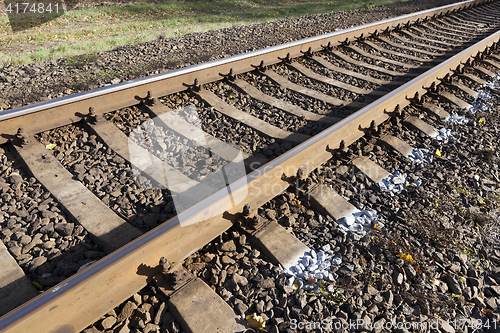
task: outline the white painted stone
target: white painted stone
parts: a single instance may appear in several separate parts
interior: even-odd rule
[[[468,119],[464,116],[459,116],[458,114],[454,113],[452,114],[446,118],[444,119],[447,121],[456,124],[466,124],[468,123]]]
[[[342,262],[342,261],[341,257],[336,257],[332,259],[331,264],[337,266],[341,264]]]

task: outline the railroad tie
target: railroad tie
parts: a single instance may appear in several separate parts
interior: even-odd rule
[[[432,102],[424,102],[420,107],[420,108],[429,113],[436,116],[441,119],[444,119],[450,116],[450,114],[436,104]]]
[[[488,81],[484,80],[477,76],[469,73],[458,73],[457,75],[467,78],[477,84],[482,85],[486,84],[487,82]]]
[[[274,107],[294,115],[298,116],[310,121],[316,121],[324,123],[333,124],[341,120],[343,118],[335,117],[325,116],[317,114],[312,112],[306,111],[301,108],[286,101],[280,100],[274,97],[265,94],[255,87],[247,82],[241,79],[236,79],[230,83],[240,89],[251,97],[261,101]]]
[[[92,236],[96,242],[102,245],[105,253],[110,253],[143,234],[139,230],[128,223],[117,215],[78,180],[74,180],[72,175],[39,141],[32,137],[29,143],[21,146],[14,146],[19,156],[32,174],[57,200],[75,222],[81,224]],[[90,208],[92,213],[88,214]]]
[[[392,36],[405,43],[412,44],[414,45],[423,47],[429,50],[429,49],[433,51],[442,52],[444,53],[450,50],[450,48],[444,48],[417,42],[410,40],[400,35],[395,33],[391,33],[391,37]],[[406,31],[402,31],[401,33],[404,33],[413,38],[417,40],[423,40],[429,42],[435,42],[432,40],[426,39]]]
[[[380,85],[388,85],[398,86],[402,83],[395,81],[390,81],[379,79],[374,78],[360,73],[336,66],[323,58],[318,56],[313,56],[311,59],[315,61],[324,67],[332,71],[341,73],[359,79],[372,83]]]
[[[500,64],[493,60],[486,59],[482,59],[484,60],[480,60],[483,62],[498,69],[500,69]]]
[[[445,23],[445,25],[451,24],[454,25],[459,25],[459,28],[463,28],[468,30],[470,31],[471,30],[475,32],[477,31],[477,24],[473,24],[468,21],[466,21],[455,16],[455,17],[450,16],[448,17],[443,17],[442,19]]]
[[[468,31],[469,34],[473,35],[477,35],[477,31],[475,27],[475,26],[468,24],[461,23],[457,20],[452,20],[454,19],[448,17],[446,21],[444,17],[443,19],[436,19],[436,22],[440,23],[442,25],[448,26],[452,25],[457,27],[456,31],[458,32],[463,31]],[[458,30],[458,28],[460,29],[462,30]]]
[[[210,105],[223,114],[231,118],[241,122],[250,127],[268,136],[276,139],[280,139],[297,143],[300,143],[308,139],[310,136],[298,133],[295,133],[287,131],[272,125],[266,122],[243,111],[239,110],[233,106],[226,103],[213,93],[203,89],[196,93]]]
[[[322,93],[306,87],[301,86],[290,81],[284,77],[271,70],[268,70],[263,74],[279,85],[283,87],[296,92],[315,99],[320,100],[331,105],[347,107],[352,108],[359,109],[367,105],[367,103],[353,102],[342,100]]]
[[[405,157],[407,157],[412,153],[413,149],[413,147],[409,145],[409,144],[395,136],[387,135],[380,139],[381,142],[390,148],[398,152]]]
[[[481,66],[474,66],[473,68],[478,71],[484,74],[493,78],[495,78],[497,75],[493,72]]]
[[[488,55],[488,57],[490,57],[494,60],[500,62],[500,56],[492,54]]]
[[[348,48],[364,57],[373,59],[374,60],[385,63],[395,65],[406,68],[414,69],[418,68],[425,69],[431,68],[431,66],[421,66],[404,63],[399,61],[386,58],[376,55],[370,53],[365,51],[359,47],[354,45],[350,45]]]
[[[131,164],[137,170],[153,179],[161,188],[168,188],[174,197],[178,198],[183,203],[182,207],[177,204],[176,208],[179,212],[205,199],[219,190],[226,186],[223,174],[219,172],[210,174],[212,184],[215,181],[221,185],[217,187],[213,187],[197,181],[190,178],[167,163],[152,154],[147,150],[128,138],[125,134],[112,123],[106,120],[98,120],[94,124],[89,123],[90,126],[99,137],[112,149],[119,155]]]
[[[404,76],[413,77],[418,75],[414,73],[403,73],[391,70],[381,67],[361,62],[350,57],[339,51],[332,51],[331,53],[341,59],[347,62],[360,67],[370,69],[381,73],[390,75],[395,76]]]
[[[16,307],[26,302],[39,294],[35,287],[30,281],[19,266],[17,262],[11,255],[3,242],[0,242],[0,268],[1,266],[0,275],[0,316],[4,315]]]
[[[455,46],[461,43],[461,41],[443,36],[444,35],[438,35],[438,36],[430,34],[419,28],[415,27],[410,27],[414,30],[420,33],[422,37],[420,38],[423,38],[423,36],[429,36],[424,38],[433,38],[438,37],[444,40],[436,40],[428,39],[434,41],[435,43],[452,46]],[[436,31],[436,34],[441,32],[437,32],[435,29],[429,28],[431,30]]]
[[[354,166],[360,171],[368,177],[372,182],[377,183],[388,177],[390,173],[371,160],[365,156],[361,156],[352,161],[353,166]]]
[[[440,91],[439,96],[454,104],[463,109],[469,110],[469,109],[473,106],[468,103],[457,97],[451,93],[447,92],[441,92]]]
[[[450,24],[448,23],[445,25],[449,26],[445,28],[444,27],[439,25],[438,23],[430,21],[428,24],[424,23],[423,25],[427,27],[440,28],[442,29],[453,32],[448,34],[453,35],[458,37],[462,37],[464,33],[475,36],[477,34],[476,30],[463,28],[463,30],[454,29],[449,27]],[[437,22],[442,21],[438,19]],[[467,29],[468,30],[470,31],[468,33]]]
[[[330,215],[332,217],[337,220],[350,215],[354,213],[359,212],[359,210],[336,192],[326,185],[324,184],[320,184],[312,190],[309,194],[311,200],[311,204],[319,211],[326,215]]]
[[[369,46],[374,49],[384,53],[395,55],[399,57],[424,63],[438,63],[441,61],[434,59],[424,59],[406,54],[394,51],[387,49],[380,45],[377,45],[370,41],[366,40],[363,43]],[[414,67],[418,67],[420,66],[416,66]]]
[[[208,147],[212,153],[229,162],[234,161],[241,152],[243,161],[247,167],[252,171],[265,164],[268,160],[267,158],[259,156],[253,156],[228,144],[213,136],[205,132],[201,136],[200,133],[202,129],[185,121],[180,117],[176,116],[170,117],[164,115],[173,111],[162,103],[157,103],[151,106],[146,105],[144,106],[151,114],[155,125],[168,129],[183,137],[196,142],[200,145]],[[202,136],[204,140],[200,140]]]
[[[409,116],[404,122],[405,125],[410,128],[415,129],[423,133],[432,138],[434,138],[438,135],[438,131],[432,126],[421,119],[417,117],[413,116]]]
[[[269,257],[274,264],[281,264],[286,269],[287,269],[296,264],[298,260],[309,248],[283,227],[275,222],[269,222],[267,225],[253,233],[251,240],[257,247],[259,247],[264,254]]]
[[[380,96],[385,95],[386,92],[369,90],[361,88],[327,77],[320,75],[316,73],[312,70],[297,62],[294,62],[289,65],[311,79],[330,85],[361,95],[367,95]]]
[[[236,323],[237,316],[229,305],[213,290],[204,282],[200,278],[195,278],[171,295],[168,304],[168,308],[176,320],[181,326],[184,332],[188,333],[237,332],[242,332],[241,326]]]
[[[450,86],[454,88],[462,91],[474,98],[477,96],[477,92],[461,83],[455,82],[456,83],[451,83]]]
[[[499,18],[488,14],[484,11],[484,7],[483,6],[483,10],[477,9],[471,11],[471,12],[466,13],[460,12],[455,14],[459,17],[461,17],[470,22],[481,23],[486,23],[488,24],[499,19]],[[474,13],[480,14],[473,17],[470,15]]]
[[[397,48],[405,49],[414,52],[431,56],[435,57],[445,54],[443,53],[430,52],[430,51],[412,47],[406,44],[411,44],[419,46],[423,46],[423,44],[412,42],[408,40],[403,40],[405,38],[397,36],[397,38],[402,40],[404,43],[396,43],[391,40],[391,38],[387,37],[381,37],[381,36],[377,38],[377,39],[382,42]]]

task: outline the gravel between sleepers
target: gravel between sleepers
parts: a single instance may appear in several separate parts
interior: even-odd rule
[[[53,144],[57,146],[51,150],[55,156],[69,172],[115,212],[130,223],[144,232],[153,228],[175,215],[173,202],[167,190],[152,188],[150,180],[140,176],[137,183],[129,163],[115,153],[109,148],[83,124],[79,123],[41,133],[37,137],[43,145]]]
[[[179,323],[175,321],[169,309],[167,300],[163,294],[154,285],[150,284],[142,289],[127,300],[106,314],[99,320],[82,331],[82,333],[106,333],[110,332],[117,333],[128,333],[132,332],[137,333],[139,332],[144,333],[161,332],[172,333],[183,333]]]
[[[8,147],[0,147],[0,194],[2,202],[0,209],[0,233],[2,240],[12,255],[31,280],[40,284],[43,289],[51,287],[78,271],[84,265],[104,256],[101,247],[93,242],[84,228],[68,219],[53,196],[34,178],[26,174],[16,156]]]

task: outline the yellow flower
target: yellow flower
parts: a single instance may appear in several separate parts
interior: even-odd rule
[[[265,323],[263,318],[261,316],[257,316],[256,313],[253,313],[253,315],[248,315],[246,318],[247,323],[254,329],[258,331],[267,332],[264,328],[265,327]]]
[[[415,261],[412,258],[412,256],[408,254],[407,254],[402,253],[395,256],[402,259],[406,262],[408,262],[412,263]]]

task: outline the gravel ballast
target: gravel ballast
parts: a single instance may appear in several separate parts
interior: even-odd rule
[[[353,11],[347,11],[282,20],[274,22],[229,28],[201,33],[195,33],[180,37],[159,40],[138,45],[121,47],[111,51],[99,53],[94,57],[83,56],[15,67],[0,68],[0,111],[79,92],[94,89],[105,85],[129,80],[246,52],[343,29],[413,12],[456,2],[448,0],[433,1],[427,0],[419,1],[413,0],[406,2],[361,9]]]

